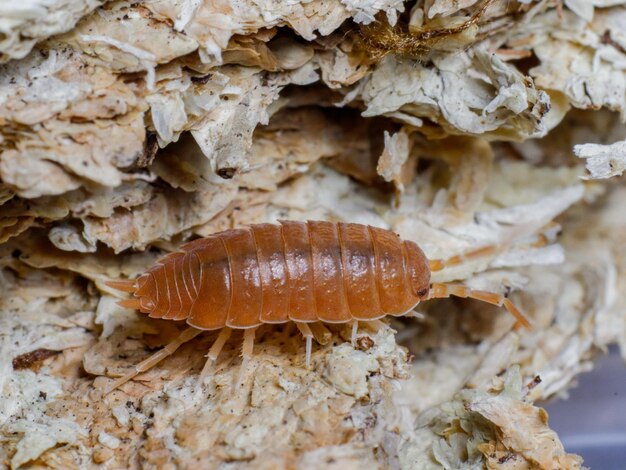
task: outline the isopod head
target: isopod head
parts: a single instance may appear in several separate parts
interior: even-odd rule
[[[409,241],[404,241],[406,261],[406,268],[413,294],[421,300],[427,298],[430,290],[431,274],[428,259],[416,243]]]

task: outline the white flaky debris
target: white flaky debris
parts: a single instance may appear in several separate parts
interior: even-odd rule
[[[153,54],[145,50],[104,35],[81,35],[79,40],[86,42],[100,42],[108,44],[134,56],[140,61],[147,74],[146,82],[148,90],[153,90],[155,83],[155,66],[156,56]]]
[[[366,354],[359,351],[354,352],[350,346],[346,344],[334,349],[328,358],[323,374],[326,379],[336,385],[340,391],[359,399],[363,398],[367,393],[368,389],[366,377],[372,372],[378,370],[378,362]],[[349,356],[355,354],[352,358]]]
[[[8,427],[12,432],[19,433],[23,433],[24,437],[20,440],[16,447],[16,451],[11,460],[11,468],[15,469],[30,461],[37,459],[43,452],[60,444],[73,444],[77,441],[80,430],[76,424],[69,420],[56,420],[50,424],[38,423],[27,420],[19,420]]]
[[[372,1],[372,0],[358,2],[353,0],[310,1],[276,2],[268,0],[235,0],[231,2],[220,2],[188,0],[174,3],[164,0],[157,0],[145,6],[158,15],[169,19],[177,29],[198,42],[200,58],[204,63],[220,63],[222,59],[222,51],[227,48],[230,39],[235,35],[253,34],[264,28],[269,29],[280,26],[288,26],[307,41],[312,41],[319,35],[326,36],[338,29],[344,21],[352,17],[357,22],[370,23],[378,12],[385,12],[388,19],[394,22],[400,12],[404,11],[404,3],[399,0]]]
[[[580,158],[585,159],[585,165],[589,173],[584,179],[603,179],[621,175],[626,169],[626,141],[620,141],[609,145],[593,144],[583,144],[574,146],[574,153]]]
[[[383,178],[386,182],[393,182],[402,190],[404,186],[402,180],[402,176],[406,173],[403,167],[406,163],[409,157],[410,150],[409,137],[405,132],[401,132],[391,135],[385,131],[384,136],[384,143],[385,147],[377,165],[377,171]]]
[[[345,6],[356,23],[369,24],[375,20],[375,15],[380,11],[385,11],[387,19],[392,26],[396,24],[399,13],[404,12],[405,6],[402,0],[386,0],[382,1],[378,0],[368,0],[364,1],[360,0],[342,0],[341,3]]]
[[[84,16],[103,4],[107,0],[27,0],[17,2],[9,1],[0,3],[0,63],[6,62],[11,59],[19,59],[25,57],[31,50],[36,43],[56,34],[70,30]]]
[[[592,23],[567,10],[560,15],[553,11],[543,16],[532,24],[536,34],[529,44],[540,61],[539,65],[529,71],[538,86],[554,90],[558,90],[566,94],[571,104],[584,109],[596,109],[604,106],[612,110],[619,111],[623,117],[626,113],[626,55],[622,38],[626,20],[622,7],[618,6],[614,10],[616,15],[595,15]],[[587,4],[591,2],[576,2]]]
[[[235,172],[248,170],[248,165],[245,156],[252,143],[252,135],[255,128],[260,124],[267,124],[269,120],[267,109],[277,98],[282,87],[275,83],[263,84],[268,81],[258,74],[254,74],[250,71],[245,71],[237,90],[233,90],[227,103],[219,107],[208,115],[191,133],[205,155],[210,161],[214,171],[218,172],[222,169]]]
[[[508,129],[514,130],[510,137],[521,138],[544,135],[547,130],[542,120],[550,107],[549,97],[545,92],[535,89],[534,85],[515,69],[494,55],[477,48],[473,54],[457,53],[437,57],[434,66],[427,67],[417,62],[387,57],[370,76],[360,95],[367,106],[363,116],[389,114],[410,124],[411,117],[428,118],[442,125],[450,133],[484,134],[489,133],[506,137]]]
[[[105,432],[101,432],[98,436],[98,442],[106,447],[110,448],[111,449],[117,449],[120,445],[120,440],[114,436],[111,435]]]
[[[427,469],[450,468],[534,468],[546,470],[561,468],[570,470],[581,469],[582,459],[574,454],[567,454],[557,436],[547,425],[547,413],[524,400],[524,393],[518,368],[514,366],[505,373],[504,380],[497,378],[490,388],[465,389],[456,394],[452,400],[425,411],[417,420],[410,438],[404,442],[400,450],[399,459],[401,468],[423,468]],[[472,413],[478,414],[484,421],[472,419]]]
[[[586,21],[591,22],[594,16],[594,12],[596,8],[603,8],[625,4],[624,0],[564,0],[565,6]]]
[[[425,2],[424,11],[428,18],[433,18],[438,15],[444,16],[448,16],[457,12],[460,10],[470,7],[476,4],[480,0],[432,0]]]

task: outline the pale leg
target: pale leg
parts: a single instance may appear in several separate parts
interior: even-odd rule
[[[167,357],[171,355],[183,344],[189,341],[204,331],[191,327],[183,331],[177,338],[160,350],[135,366],[135,370],[117,379],[106,388],[104,393],[107,394],[130,380],[139,374],[148,370]]]
[[[351,340],[351,344],[354,348],[356,344],[356,342],[358,331],[358,327],[359,325],[357,320],[356,320],[352,323]]]
[[[496,293],[476,290],[472,290],[465,286],[456,284],[440,284],[436,283],[431,286],[430,293],[428,299],[439,298],[444,298],[454,296],[464,298],[470,298],[492,304],[498,306],[503,306],[517,319],[517,323],[528,329],[532,328],[530,322],[524,315],[508,298]]]
[[[317,343],[324,345],[328,344],[333,334],[321,323],[317,322],[309,324],[311,330]]]
[[[368,327],[376,333],[382,329],[383,328],[388,327],[388,325],[379,319],[375,320],[371,320],[367,322]]]
[[[238,415],[242,413],[246,406],[250,390],[247,385],[251,375],[250,372],[250,366],[253,350],[256,327],[255,328],[245,329],[243,334],[242,361],[234,391],[232,394],[232,401],[228,400],[232,403],[231,413]]]
[[[217,338],[211,347],[207,355],[207,359],[199,377],[199,382],[203,382],[205,378],[213,369],[213,367],[223,347],[228,340],[231,335],[232,330],[228,327],[224,327],[220,332]]]
[[[495,254],[498,252],[498,246],[494,245],[489,245],[460,254],[447,259],[431,260],[429,262],[430,271],[439,271],[447,267],[456,266],[471,260]]]
[[[244,336],[242,350],[242,362],[238,379],[237,386],[237,390],[240,390],[244,385],[249,374],[248,375],[249,364],[252,356],[254,343],[255,334],[256,328],[250,328],[244,330]]]
[[[309,368],[311,362],[312,344],[313,334],[311,330],[307,324],[303,323],[295,322],[299,330],[304,337],[306,342],[306,367]]]
[[[429,261],[429,266],[431,271],[439,271],[447,267],[456,266],[468,261],[474,260],[482,257],[495,255],[507,249],[512,243],[506,242],[499,245],[487,245],[451,257],[447,259],[437,259]],[[542,247],[555,240],[558,224],[551,222],[539,230],[536,234],[532,236],[528,246],[533,247]]]

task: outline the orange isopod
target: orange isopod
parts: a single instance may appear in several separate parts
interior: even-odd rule
[[[244,329],[244,360],[251,355],[255,328],[262,324],[294,322],[306,339],[306,362],[310,362],[313,333],[309,325],[316,322],[329,323],[353,323],[353,337],[359,321],[372,321],[388,315],[401,316],[410,312],[423,300],[453,296],[472,298],[505,307],[523,326],[530,326],[525,317],[507,298],[495,293],[471,290],[459,284],[431,284],[431,271],[458,264],[468,259],[495,252],[495,247],[490,246],[445,260],[428,260],[415,242],[401,240],[395,232],[361,224],[318,221],[280,221],[280,224],[256,224],[245,228],[228,230],[182,245],[182,251],[168,254],[135,280],[108,281],[109,286],[132,294],[134,298],[120,301],[120,305],[147,313],[149,317],[171,320],[185,320],[190,327],[163,349],[136,366],[132,372],[114,381],[106,390],[113,390],[174,352],[182,344],[205,330],[222,330],[209,352],[203,375],[209,370],[233,329]]]

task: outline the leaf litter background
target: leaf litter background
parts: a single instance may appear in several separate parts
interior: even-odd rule
[[[566,393],[578,374],[590,369],[594,357],[616,342],[626,357],[625,277],[626,189],[618,177],[626,167],[626,2],[615,0],[516,1],[484,0],[365,1],[153,0],[143,2],[39,0],[0,6],[0,323],[0,460],[8,468],[183,468],[201,464],[205,468],[458,468],[523,469],[582,468],[580,457],[566,453],[540,405],[543,400]],[[242,390],[233,390],[240,366],[240,334],[234,334],[206,386],[196,380],[214,333],[200,336],[163,363],[106,397],[101,387],[174,338],[183,325],[149,319],[116,306],[116,295],[102,281],[134,276],[186,240],[244,224],[281,218],[341,220],[383,226],[419,243],[430,258],[446,257],[493,242],[503,247],[496,255],[437,273],[434,278],[510,294],[535,323],[532,332],[512,330],[513,320],[498,308],[470,301],[448,300],[420,304],[417,316],[377,327],[362,324],[356,345],[349,344],[349,326],[320,327],[311,370],[304,368],[304,344],[295,328],[265,326],[257,334],[252,373]],[[236,395],[246,399],[243,413],[234,412]]]

